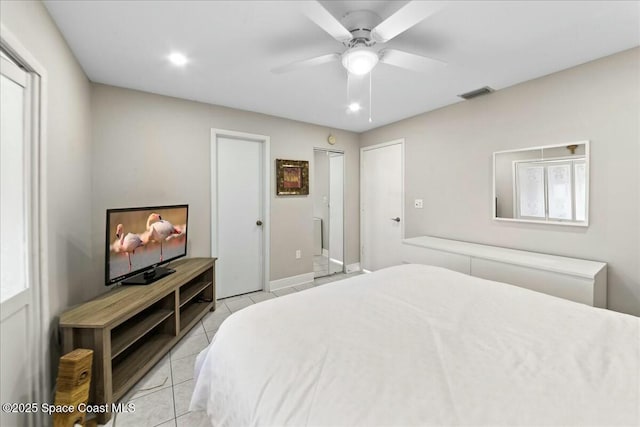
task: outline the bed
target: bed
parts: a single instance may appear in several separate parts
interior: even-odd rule
[[[592,307],[505,284],[476,278],[438,267],[411,264],[388,268],[253,305],[230,316],[221,326],[208,348],[198,356],[191,410],[205,410],[212,426],[394,425],[640,425],[640,318]]]

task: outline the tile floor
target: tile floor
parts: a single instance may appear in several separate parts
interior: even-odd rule
[[[106,426],[113,427],[177,427],[207,425],[204,412],[190,412],[188,409],[194,385],[193,374],[195,360],[200,351],[207,347],[213,336],[224,320],[232,313],[264,300],[278,297],[360,274],[360,272],[346,274],[337,274],[317,279],[312,283],[274,291],[270,293],[261,291],[229,298],[218,300],[215,311],[208,314],[142,379],[132,389],[120,402],[135,402],[136,412],[115,414]]]

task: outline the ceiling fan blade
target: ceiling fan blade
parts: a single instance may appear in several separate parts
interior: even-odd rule
[[[376,26],[371,33],[374,40],[383,43],[388,41],[422,21],[445,7],[446,3],[442,1],[431,1],[415,0],[409,2],[395,13]]]
[[[332,53],[304,60],[294,62],[287,65],[282,66],[274,68],[271,71],[274,73],[279,74],[323,64],[335,61],[340,60],[342,54],[336,53]]]
[[[330,35],[338,41],[342,43],[347,42],[353,38],[352,34],[332,15],[317,1],[305,1],[300,3],[301,10],[306,16]]]
[[[446,65],[446,63],[435,59],[395,49],[384,49],[379,52],[379,61],[386,64],[411,70],[421,72],[432,70],[434,67]]]

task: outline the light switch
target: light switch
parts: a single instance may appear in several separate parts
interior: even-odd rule
[[[296,250],[296,259],[300,259],[301,257],[301,250]]]
[[[423,207],[423,199],[415,199],[414,202],[414,207],[418,209],[422,209]]]

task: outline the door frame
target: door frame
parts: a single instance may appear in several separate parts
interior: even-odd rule
[[[400,214],[401,220],[401,241],[405,238],[405,138],[400,138],[394,140],[382,143],[367,146],[360,148],[360,251],[359,251],[362,270],[365,274],[371,271],[364,269],[364,257],[363,255],[365,246],[366,238],[364,231],[365,218],[364,203],[364,156],[364,152],[395,145],[401,145],[401,163],[400,168],[401,178],[401,210]]]
[[[27,257],[28,277],[31,291],[29,319],[32,327],[30,344],[32,351],[29,369],[32,376],[32,402],[44,402],[51,401],[53,397],[53,388],[51,384],[51,349],[49,345],[51,334],[57,336],[56,329],[52,328],[50,322],[48,274],[47,205],[47,170],[46,166],[47,150],[47,104],[48,73],[46,69],[5,25],[0,23],[0,47],[29,74],[31,90],[30,95],[31,122],[28,130],[31,144],[27,151],[30,161],[27,184],[30,190],[28,197],[27,211],[29,252]],[[15,311],[15,301],[11,298],[2,305],[2,319],[9,316],[8,311]],[[36,425],[47,420],[46,414],[39,412],[31,419]]]
[[[343,224],[342,231],[343,249],[342,272],[330,273],[331,245],[329,244],[328,260],[329,260],[328,274],[324,276],[318,276],[318,278],[330,276],[333,274],[346,273],[347,269],[346,268],[347,264],[346,257],[346,218],[345,213],[346,191],[346,155],[344,150],[319,147],[314,147],[312,151],[322,151],[327,153],[335,153],[343,155],[343,171],[342,207],[343,205],[342,214],[342,222]],[[330,243],[330,229],[331,225],[329,220],[328,232],[329,234],[329,241]],[[330,200],[330,173],[329,175],[329,202]],[[314,161],[314,174],[316,166]],[[330,210],[329,215],[330,217]]]
[[[228,130],[213,128],[211,130],[211,176],[211,256],[218,257],[218,237],[219,239],[218,208],[217,150],[218,142],[218,138],[231,138],[248,140],[262,143],[263,182],[262,218],[263,224],[263,230],[262,251],[263,257],[262,288],[265,292],[269,290],[270,272],[270,202],[271,176],[270,137],[262,135]]]

